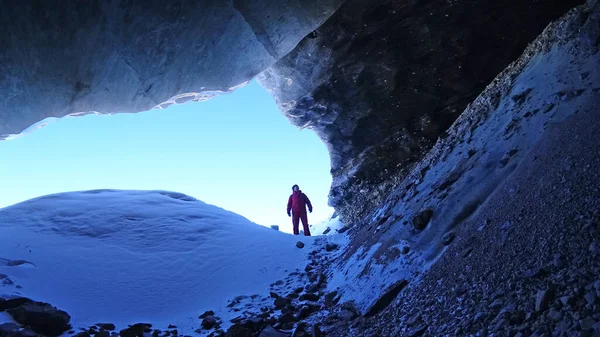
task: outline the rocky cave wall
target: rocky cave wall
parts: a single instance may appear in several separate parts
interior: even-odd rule
[[[0,96],[0,140],[19,133],[47,117],[61,117],[69,114],[135,112],[192,100],[201,100],[245,83],[261,72],[259,80],[273,94],[286,116],[297,126],[312,128],[328,146],[334,180],[329,200],[346,222],[354,223],[375,207],[455,120],[466,105],[539,34],[547,24],[583,0],[474,1],[361,0],[277,1],[226,0],[203,2],[106,0],[65,2],[28,0],[5,6],[0,13]]]
[[[552,21],[583,1],[579,0],[525,1],[504,0],[494,1],[459,1],[379,0],[373,1],[349,0],[322,26],[303,40],[294,50],[260,75],[259,80],[275,97],[282,110],[295,125],[313,129],[326,143],[330,152],[333,181],[329,200],[347,223],[354,223],[379,205],[389,192],[447,129],[464,109],[485,87],[492,79],[521,54],[527,45]]]

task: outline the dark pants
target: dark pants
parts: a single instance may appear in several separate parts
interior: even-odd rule
[[[293,227],[293,231],[294,235],[299,235],[299,220],[303,221],[302,222],[305,236],[311,236],[306,213],[293,213],[292,216]]]

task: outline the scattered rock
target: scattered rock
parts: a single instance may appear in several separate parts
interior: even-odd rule
[[[574,305],[576,301],[576,300],[575,296],[563,296],[560,298],[560,302],[561,302],[563,306]]]
[[[178,327],[174,325],[173,325],[170,324],[168,327],[168,329],[174,329]]]
[[[405,245],[402,249],[402,254],[405,255],[409,253],[410,251],[410,247],[406,246]]]
[[[344,233],[350,229],[351,228],[347,225],[338,230],[338,233]]]
[[[409,283],[405,280],[400,280],[391,285],[375,303],[368,308],[364,316],[369,317],[374,315],[378,313],[382,310],[386,308],[396,297],[400,292]]]
[[[428,209],[421,212],[411,220],[413,224],[415,229],[420,230],[421,230],[425,229],[429,222],[433,214],[433,210],[429,209]]]
[[[549,288],[548,288],[544,290],[539,290],[536,297],[536,301],[535,308],[537,312],[539,312],[547,310],[549,304],[552,299],[553,295],[553,291]]]
[[[216,317],[212,316],[208,316],[204,318],[201,324],[202,328],[209,330],[213,328],[217,325],[218,321]]]
[[[279,297],[275,299],[274,303],[275,309],[280,309],[291,303],[290,299],[282,297]]]
[[[563,316],[562,312],[559,311],[554,309],[551,309],[546,315],[549,320],[553,321],[558,322],[562,320]]]
[[[296,247],[301,249],[304,248],[305,244],[303,242],[299,241],[296,243]]]
[[[252,331],[239,324],[233,324],[227,331],[226,336],[229,337],[253,337],[254,335]]]
[[[138,323],[120,331],[119,333],[120,337],[145,337],[144,334],[146,332],[150,332],[151,330],[151,325],[143,323]]]
[[[110,331],[114,331],[116,328],[114,324],[108,323],[98,323],[95,325],[102,329]]]
[[[595,292],[589,292],[584,295],[586,301],[589,306],[593,307],[596,303],[597,298]]]
[[[256,332],[260,331],[264,328],[267,323],[263,318],[259,317],[250,317],[252,318],[245,319],[238,323],[250,330],[254,332]]]
[[[340,246],[334,243],[327,243],[325,248],[327,252],[330,252],[337,249]]]
[[[22,325],[30,327],[34,332],[47,336],[58,336],[67,331],[71,328],[69,324],[70,320],[70,316],[64,311],[58,309],[47,303],[37,302],[27,302],[19,306],[7,310],[9,314],[13,317],[15,321]]]
[[[285,313],[278,318],[278,322],[282,324],[291,323],[296,321],[296,319],[292,313]]]
[[[214,311],[210,310],[206,311],[198,317],[201,319],[203,319],[209,316],[213,316],[215,315]],[[272,292],[271,294],[273,294]]]
[[[302,320],[305,319],[310,316],[311,313],[310,310],[309,306],[305,305],[303,306],[302,306],[297,316],[298,320]]]
[[[325,305],[329,306],[336,303],[333,302],[335,301],[333,300],[337,297],[338,293],[337,291],[333,291],[331,292],[326,294],[325,297]]]

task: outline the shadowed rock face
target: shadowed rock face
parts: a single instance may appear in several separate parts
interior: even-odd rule
[[[47,117],[61,117],[69,114],[96,111],[103,113],[137,112],[194,99],[200,100],[219,91],[226,91],[249,80],[289,52],[305,36],[327,19],[341,4],[343,0],[287,1],[266,0],[160,1],[95,0],[89,1],[42,1],[27,0],[12,2],[1,9],[0,16],[0,113],[0,140],[11,134],[17,134],[33,124]]]
[[[315,0],[311,1],[231,0],[194,2],[181,0],[132,2],[124,0],[64,1],[43,1],[25,0],[3,7],[0,15],[0,113],[0,140],[18,133],[47,117],[60,117],[71,114],[137,112],[192,100],[202,100],[219,92],[231,90],[262,72],[261,83],[272,92],[284,112],[296,126],[313,128],[329,147],[333,179],[330,201],[346,222],[354,223],[380,202],[453,122],[468,103],[552,21],[583,0],[418,1],[414,0]]]
[[[326,143],[330,151],[333,180],[329,201],[348,223],[355,222],[379,204],[386,195],[444,132],[464,109],[500,71],[517,58],[547,24],[583,1],[579,0],[523,1],[506,0],[492,1],[391,1],[381,0],[373,1],[349,0],[324,25],[307,37],[290,53],[261,75],[258,80],[274,95],[285,114],[296,126],[312,128]]]

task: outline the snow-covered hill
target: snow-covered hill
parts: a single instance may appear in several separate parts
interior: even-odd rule
[[[198,315],[205,310],[214,310],[227,323],[233,314],[225,309],[228,301],[239,295],[268,295],[269,284],[306,265],[313,238],[300,238],[307,246],[301,250],[295,246],[299,238],[257,225],[238,215],[178,193],[159,191],[133,191],[97,190],[44,196],[0,210],[0,274],[6,274],[13,284],[0,287],[0,295],[16,294],[51,303],[71,314],[73,327],[77,328],[104,321],[121,326],[138,322],[151,322],[156,326],[174,324],[182,331],[198,329],[199,325]]]

